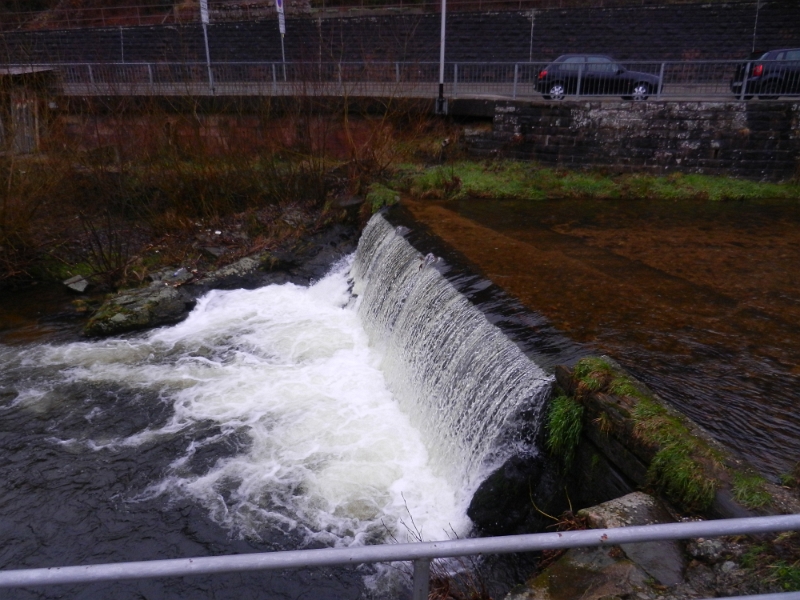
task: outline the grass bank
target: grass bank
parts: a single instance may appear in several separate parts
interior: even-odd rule
[[[600,171],[572,171],[539,166],[535,163],[500,160],[483,162],[471,161],[460,161],[432,167],[417,165],[403,165],[398,168],[391,186],[415,197],[436,200],[470,198],[529,200],[569,198],[586,198],[606,200],[630,199],[726,201],[737,200],[800,199],[800,182],[764,183],[726,177],[676,173],[664,176],[644,174],[611,174]]]

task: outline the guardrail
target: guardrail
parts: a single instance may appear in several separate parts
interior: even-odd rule
[[[167,95],[273,96],[286,95],[337,96],[368,96],[430,98],[437,95],[439,62],[222,62],[198,62],[59,63],[44,65],[10,65],[11,69],[50,69],[57,74],[57,92],[66,95],[82,96]],[[640,100],[727,100],[773,99],[780,96],[800,96],[800,61],[760,61],[659,61],[585,63],[570,69],[568,64],[553,70],[552,63],[536,62],[499,63],[446,62],[444,94],[449,98],[489,97],[514,99],[617,98]]]
[[[413,600],[427,600],[429,587],[430,561],[435,559],[488,554],[500,554],[583,547],[620,545],[643,542],[800,530],[800,514],[776,516],[675,523],[617,528],[454,540],[448,541],[291,551],[77,566],[0,571],[0,588],[39,586],[220,573],[366,564],[385,562],[412,561],[414,566]],[[782,600],[799,600],[800,592],[761,596],[749,596],[750,599],[773,597]]]

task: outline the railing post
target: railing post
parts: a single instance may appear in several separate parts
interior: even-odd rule
[[[277,78],[276,67],[275,63],[272,63],[272,67],[273,95],[277,96]]]
[[[400,66],[399,62],[395,62],[395,69],[396,83],[400,83]]]
[[[576,96],[580,96],[581,90],[582,79],[583,71],[583,66],[579,64],[578,71],[578,75],[576,87]],[[566,94],[566,88],[565,91],[565,96]]]
[[[517,94],[517,90],[519,70],[519,64],[515,62],[514,69],[514,77],[513,90],[513,94],[512,98],[516,100]]]
[[[429,559],[418,559],[414,561],[413,582],[413,587],[412,600],[427,600],[429,595],[430,563]]]
[[[152,86],[154,82],[153,77],[152,64],[148,63],[147,65],[149,81],[150,85]]]
[[[458,82],[458,64],[454,62],[454,71],[453,90],[452,94],[454,97],[457,96]]]
[[[658,88],[657,92],[657,96],[660,100],[662,94],[663,88],[663,83],[665,68],[665,62],[662,62],[660,68]]]
[[[746,67],[743,76],[740,100],[744,101],[745,100],[747,84],[747,80],[749,76],[751,67],[751,63],[749,60],[746,64]]]
[[[89,81],[91,85],[94,85],[94,79],[91,64],[87,64],[87,68],[89,77]]]

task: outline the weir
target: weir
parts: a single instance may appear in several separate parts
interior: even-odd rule
[[[421,432],[431,452],[440,459],[449,479],[472,492],[488,473],[514,454],[537,452],[531,443],[538,431],[543,404],[549,394],[553,378],[534,362],[478,309],[466,299],[440,271],[445,263],[433,254],[423,255],[403,237],[409,228],[391,225],[382,215],[375,215],[363,232],[352,270],[358,302],[358,311],[371,342],[382,354],[381,366],[393,395]]]
[[[481,494],[500,506],[509,496],[482,488],[517,458],[544,460],[537,446],[543,408],[553,381],[551,365],[570,362],[574,349],[541,318],[522,309],[476,273],[396,211],[375,216],[366,227],[356,252],[307,288],[289,283],[250,290],[215,290],[202,297],[186,320],[174,326],[102,340],[0,347],[0,450],[10,459],[0,467],[0,478],[9,483],[2,496],[9,533],[8,551],[0,559],[0,569],[36,568],[327,547],[344,548],[390,541],[439,540],[470,535],[473,498]],[[167,597],[193,597],[214,589],[242,598],[256,590],[268,597],[360,598],[377,585],[362,573],[336,571],[335,579],[297,580],[284,574],[201,577],[170,584],[154,581],[146,590]],[[143,593],[136,582],[92,591],[94,598],[136,597]],[[529,505],[527,478],[523,498]],[[71,587],[66,595],[84,593]]]

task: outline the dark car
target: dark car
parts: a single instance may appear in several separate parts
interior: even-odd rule
[[[609,56],[592,54],[568,54],[559,57],[539,73],[535,88],[546,99],[562,100],[566,95],[621,95],[624,99],[643,100],[658,90],[659,80],[658,76],[643,72],[628,70]]]
[[[743,97],[749,99],[756,95],[763,99],[775,99],[782,95],[800,94],[800,49],[783,49],[769,51],[738,65],[736,72],[730,84],[731,90],[737,97]]]

